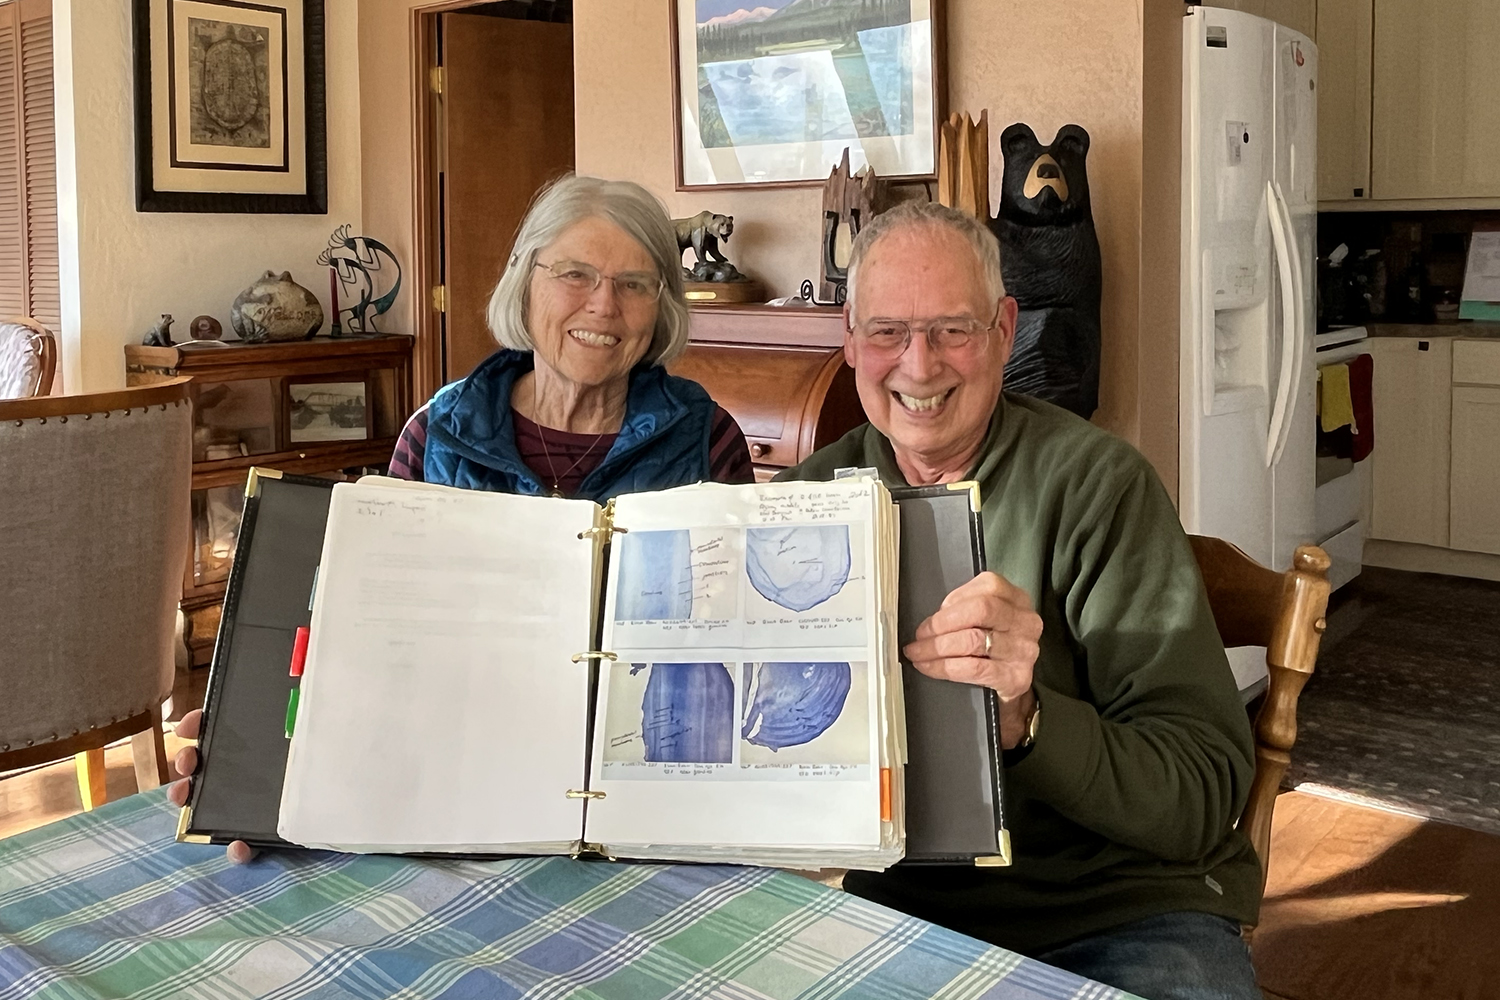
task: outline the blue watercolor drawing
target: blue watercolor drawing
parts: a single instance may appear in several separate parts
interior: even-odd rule
[[[741,735],[747,742],[774,750],[808,743],[829,729],[842,713],[851,685],[851,668],[848,662],[794,663],[760,663],[756,676],[756,690],[754,699],[744,716]]]
[[[838,593],[848,579],[851,567],[851,551],[848,525],[822,525],[772,528],[747,528],[746,533],[746,570],[752,584],[763,597],[792,611],[804,612],[826,601]]]
[[[658,663],[649,665],[650,672],[642,702],[642,731],[646,761],[680,763],[732,763],[734,735],[734,684],[729,668],[724,663]],[[649,666],[645,664],[631,664],[632,675]]]
[[[621,535],[616,542],[621,563],[617,584],[616,621],[677,620],[692,618],[693,590],[690,531],[674,530],[631,532]]]

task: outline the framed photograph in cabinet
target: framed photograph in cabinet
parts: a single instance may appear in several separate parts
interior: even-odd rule
[[[944,113],[943,0],[672,0],[675,151],[678,190],[821,185],[848,148],[852,171],[870,165],[882,179],[925,180],[935,178],[939,125]]]
[[[323,0],[134,0],[135,119],[137,211],[148,212],[282,213],[322,214],[327,212],[326,128]]]
[[[366,440],[370,438],[371,419],[369,394],[366,381],[362,374],[347,376],[314,376],[304,380],[288,379],[286,383],[286,440],[291,445],[327,442]]]

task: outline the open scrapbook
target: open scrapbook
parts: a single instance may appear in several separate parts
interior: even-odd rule
[[[240,839],[360,852],[475,854],[589,854],[616,858],[882,869],[904,858],[1003,864],[1008,858],[992,708],[986,691],[924,679],[898,660],[898,613],[907,632],[980,565],[976,510],[965,490],[904,491],[919,505],[903,506],[874,478],[736,486],[709,484],[621,496],[609,504],[467,491],[375,477],[337,485],[254,475],[207,697],[200,769],[178,833],[184,841]],[[907,748],[907,713],[929,719],[917,747]],[[914,537],[925,547],[910,573],[899,567]],[[910,762],[920,777],[909,806]]]

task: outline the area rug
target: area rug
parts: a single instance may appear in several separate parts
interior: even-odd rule
[[[1298,736],[1284,787],[1315,786],[1384,803],[1425,817],[1500,835],[1500,583],[1370,568],[1336,596],[1316,670],[1298,706]]]

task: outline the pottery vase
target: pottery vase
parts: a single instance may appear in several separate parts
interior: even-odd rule
[[[322,326],[324,313],[313,292],[295,283],[289,272],[276,273],[269,271],[235,298],[230,311],[231,325],[242,341],[250,343],[307,339],[313,337]]]

